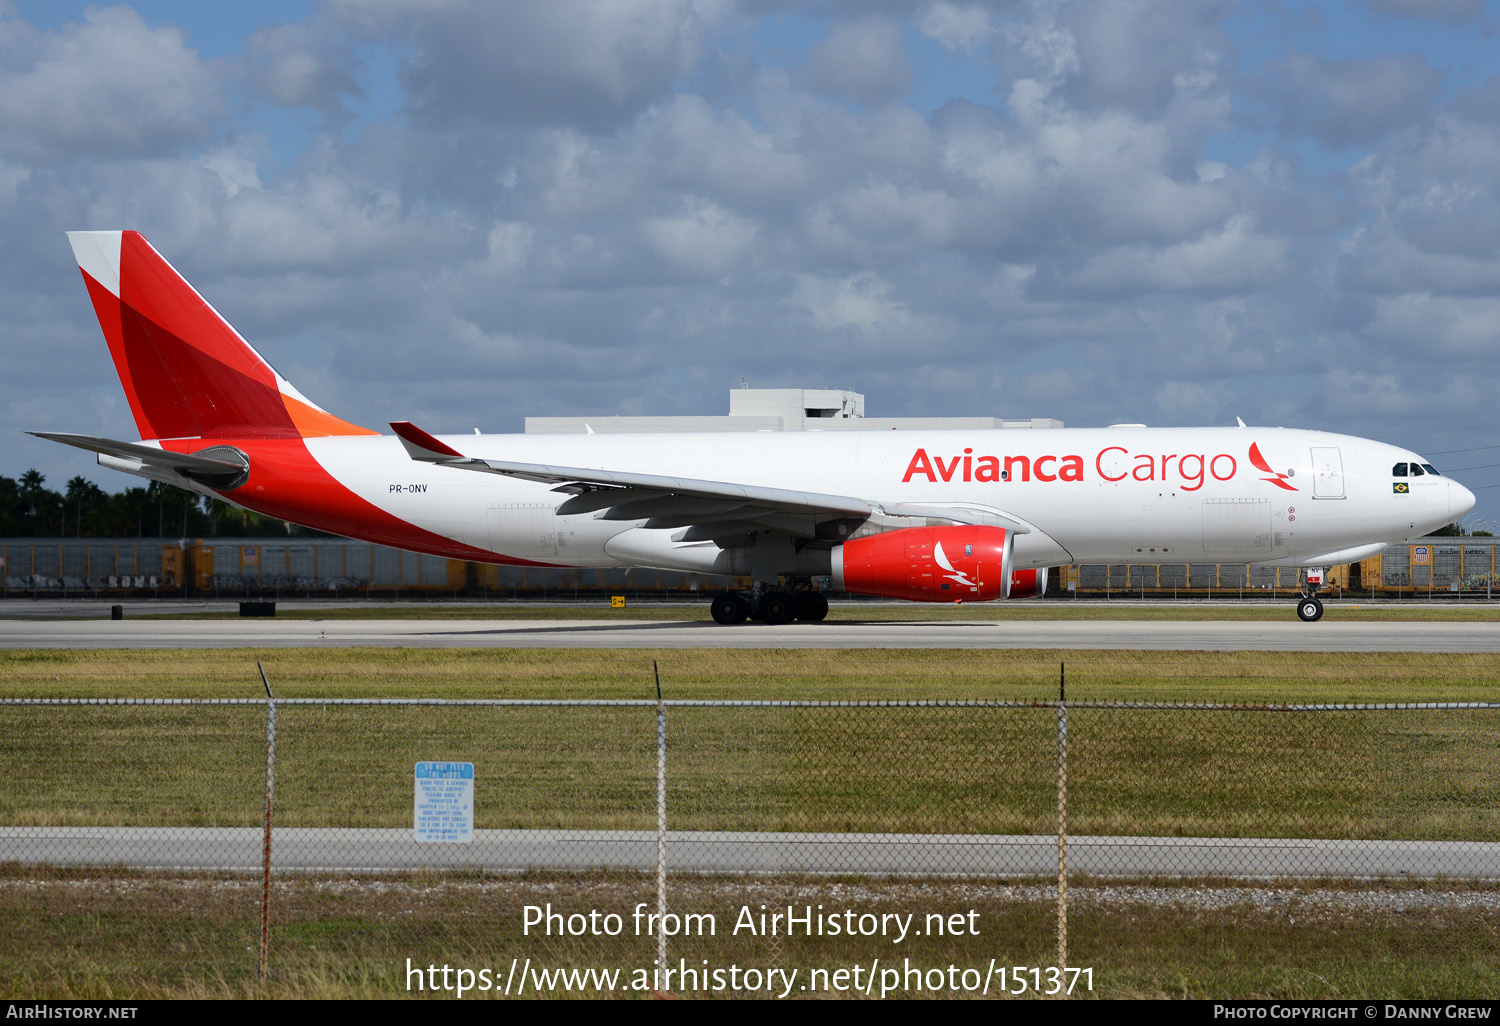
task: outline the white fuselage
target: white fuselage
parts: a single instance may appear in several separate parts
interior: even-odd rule
[[[1387,543],[1428,533],[1472,509],[1473,493],[1443,476],[1392,477],[1396,463],[1421,463],[1418,455],[1381,442],[1321,432],[1257,428],[769,432],[684,434],[450,435],[441,440],[470,456],[509,461],[641,473],[859,497],[873,502],[991,510],[1028,529],[1015,539],[1016,568],[1104,562],[1253,562],[1292,566],[1334,564],[1367,557]],[[331,476],[368,502],[434,535],[508,559],[573,567],[644,566],[740,573],[720,558],[713,543],[678,543],[670,531],[589,513],[560,517],[553,511],[567,496],[544,484],[412,461],[392,436],[307,438],[308,451]]]

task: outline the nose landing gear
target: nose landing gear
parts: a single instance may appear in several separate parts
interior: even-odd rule
[[[1317,593],[1323,581],[1323,567],[1309,567],[1306,571],[1306,582],[1303,587],[1297,606],[1297,615],[1303,622],[1314,622],[1320,619],[1324,613],[1323,605],[1317,597]]]

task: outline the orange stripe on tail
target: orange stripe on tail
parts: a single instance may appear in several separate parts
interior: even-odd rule
[[[137,231],[69,233],[70,240],[142,438],[269,438],[361,434],[376,434],[334,417],[302,398],[253,348]]]

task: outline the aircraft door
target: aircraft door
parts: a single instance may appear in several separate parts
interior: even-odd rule
[[[1345,499],[1344,481],[1340,448],[1334,447],[1311,447],[1311,454],[1314,478],[1313,483],[1313,499]]]
[[[1212,498],[1203,500],[1201,506],[1203,551],[1227,561],[1233,559],[1263,559],[1269,557],[1272,546],[1271,505],[1269,500],[1258,498]]]

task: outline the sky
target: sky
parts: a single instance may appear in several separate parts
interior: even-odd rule
[[[1299,426],[1378,438],[1416,449],[1477,491],[1471,528],[1500,520],[1500,2],[1485,0],[995,0],[485,2],[481,0],[292,0],[229,5],[167,0],[115,6],[0,0],[0,475],[37,467],[55,488],[79,473],[112,490],[138,482],[97,468],[87,454],[27,437],[27,428],[135,438],[134,426],[63,233],[72,229],[139,229],[300,391],[339,416],[377,428],[404,418],[437,432],[520,432],[526,415],[725,414],[731,387],[836,387],[864,392],[869,416],[1054,417],[1076,427],[1111,424]]]

